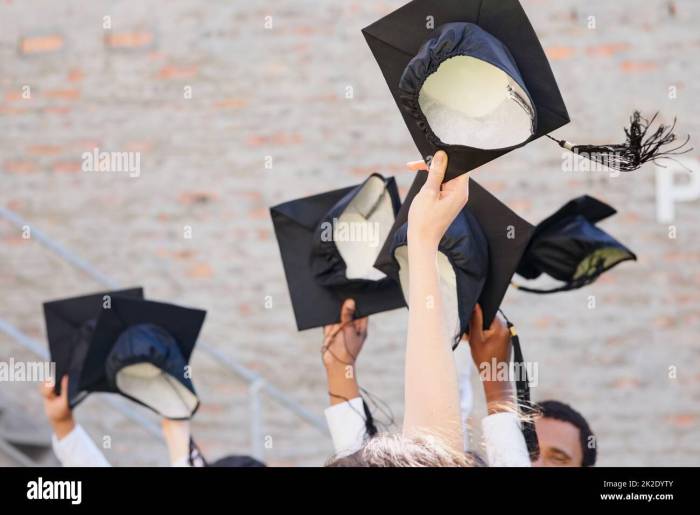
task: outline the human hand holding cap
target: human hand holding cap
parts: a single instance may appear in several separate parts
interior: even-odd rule
[[[326,326],[324,328],[324,336],[323,359],[326,367],[339,364],[346,365],[354,365],[367,337],[368,318],[355,319],[356,304],[354,299],[346,299],[341,308],[340,323]]]
[[[432,159],[426,182],[413,200],[409,212],[409,221],[408,225],[409,237],[409,245],[413,242],[417,243],[421,242],[436,246],[453,220],[464,207],[468,199],[469,174],[464,174],[443,184],[448,161],[447,154],[443,151],[438,151]],[[424,166],[417,162],[407,164],[418,170],[423,170]]]
[[[61,380],[61,391],[60,395],[55,392],[55,385],[53,381],[47,381],[41,384],[40,390],[44,403],[44,411],[55,434],[60,439],[68,435],[74,428],[75,424],[68,400],[68,375],[64,375]]]

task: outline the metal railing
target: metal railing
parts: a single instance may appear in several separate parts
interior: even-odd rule
[[[13,339],[24,348],[35,354],[44,360],[49,360],[49,354],[46,348],[8,322],[0,318],[0,331]],[[147,430],[151,434],[161,438],[162,435],[161,430],[157,424],[142,416],[132,408],[129,402],[118,397],[110,397],[106,397],[106,402],[118,411]]]
[[[211,357],[225,369],[249,385],[248,389],[250,420],[250,454],[261,461],[264,457],[264,429],[261,394],[265,394],[279,405],[292,413],[324,435],[329,436],[327,425],[323,419],[304,407],[281,390],[270,383],[261,375],[239,363],[219,350],[199,341],[196,349]],[[120,288],[118,282],[95,269],[92,265],[69,250],[29,223],[15,212],[0,206],[0,216],[28,234],[28,239],[37,241],[64,261],[92,278],[101,285],[111,290]],[[152,434],[160,437],[161,433],[158,425],[136,412],[126,400],[116,397],[107,399],[110,405]],[[25,348],[45,359],[49,358],[47,348],[31,338],[0,318],[0,330]]]

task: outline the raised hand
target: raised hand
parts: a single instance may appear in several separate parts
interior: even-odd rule
[[[447,156],[445,152],[439,150],[432,159],[426,183],[412,201],[408,216],[409,246],[412,240],[436,247],[445,232],[457,215],[466,205],[468,198],[469,174],[464,174],[447,182],[443,183],[447,166]],[[416,163],[409,163],[410,168]],[[415,168],[422,169],[422,165]]]
[[[69,406],[68,397],[68,375],[64,375],[61,380],[61,395],[56,394],[53,381],[46,381],[41,385],[40,390],[44,403],[44,410],[47,417],[57,438],[61,439],[69,434],[75,427],[72,411]]]

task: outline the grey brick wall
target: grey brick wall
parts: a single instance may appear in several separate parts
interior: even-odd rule
[[[403,0],[353,2],[294,0],[236,2],[183,0],[138,2],[7,0],[0,7],[0,205],[12,209],[122,283],[145,286],[148,296],[209,309],[202,339],[258,371],[320,415],[327,400],[319,356],[320,331],[296,332],[267,206],[286,200],[358,182],[372,171],[396,176],[404,191],[411,180],[402,163],[419,158],[359,29],[402,4]],[[700,230],[697,223],[699,201],[678,205],[676,239],[667,238],[668,227],[656,222],[653,166],[620,178],[561,172],[560,153],[551,142],[540,141],[482,167],[474,176],[522,215],[535,223],[573,196],[586,192],[614,204],[621,212],[604,225],[638,253],[639,263],[623,265],[587,289],[553,297],[534,297],[512,290],[504,303],[510,317],[517,322],[528,359],[540,363],[536,399],[553,397],[570,402],[586,414],[599,437],[600,465],[700,465]],[[575,141],[617,141],[632,109],[658,110],[681,119],[681,132],[699,133],[697,97],[700,4],[693,1],[523,0],[523,4],[548,53],[574,122],[559,133]],[[41,301],[98,290],[96,284],[5,223],[0,222],[0,316],[44,342]],[[245,388],[208,357],[194,353],[195,380],[204,404],[194,422],[195,434],[211,456],[248,449]],[[399,311],[371,318],[369,340],[358,367],[362,384],[389,403],[400,421],[406,313]],[[108,457],[116,464],[165,464],[165,446],[91,398],[77,410],[77,416],[96,438],[113,437]],[[265,430],[274,443],[267,456],[271,464],[318,465],[329,455],[331,442],[266,400]],[[141,177],[80,172],[81,153],[94,149],[141,152]],[[40,420],[42,407],[34,385],[1,385],[25,402],[26,410]],[[0,334],[0,358],[30,358]],[[183,239],[183,226],[192,226],[193,239]],[[595,295],[598,307],[588,310],[588,295]],[[677,378],[669,379],[668,367],[678,366]],[[677,86],[678,98],[668,99],[670,86]],[[596,30],[587,29],[589,16],[595,16]],[[272,309],[265,309],[265,296],[272,296]]]

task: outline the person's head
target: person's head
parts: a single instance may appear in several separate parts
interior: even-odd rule
[[[434,437],[424,437],[408,438],[398,434],[380,434],[368,440],[362,448],[354,453],[343,457],[334,457],[325,465],[329,467],[475,467],[484,465],[482,461],[470,453],[457,452]]]
[[[540,456],[532,466],[545,467],[589,467],[595,464],[597,452],[595,437],[586,420],[581,414],[568,405],[559,401],[549,400],[537,404],[542,416],[536,419],[535,425],[540,448]]]

